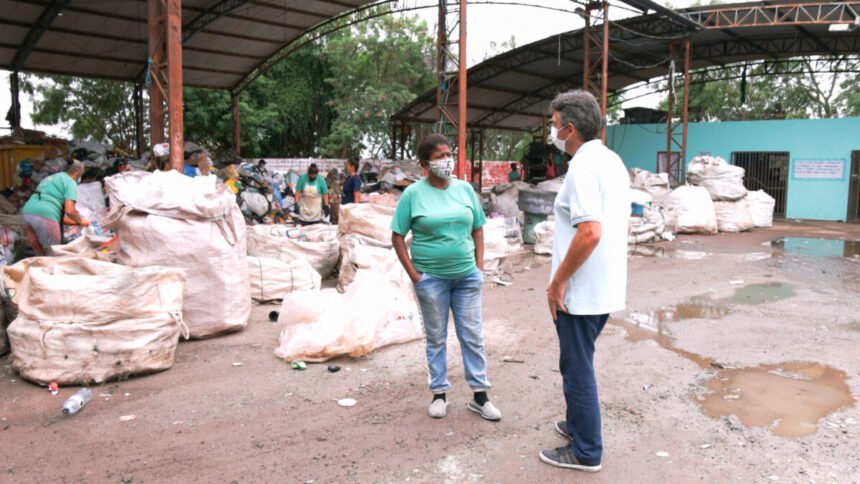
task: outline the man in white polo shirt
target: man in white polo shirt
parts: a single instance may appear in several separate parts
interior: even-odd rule
[[[553,115],[552,140],[558,148],[572,155],[565,181],[554,203],[555,226],[551,281],[547,289],[549,308],[558,333],[560,348],[560,371],[563,377],[563,389],[567,407],[565,420],[556,423],[556,430],[571,442],[567,445],[540,453],[541,460],[555,466],[592,472],[601,470],[602,445],[600,411],[593,362],[595,341],[605,325],[610,313],[624,309],[626,296],[628,219],[630,214],[629,179],[625,166],[619,156],[604,146],[600,138],[602,126],[601,110],[593,95],[580,89],[559,94],[551,104]]]

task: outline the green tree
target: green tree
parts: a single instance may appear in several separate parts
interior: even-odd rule
[[[329,131],[334,112],[329,104],[332,97],[332,86],[325,80],[330,74],[330,68],[316,46],[311,44],[291,55],[256,80],[240,98],[241,148],[244,157],[308,157],[320,155],[321,140]],[[185,136],[216,150],[229,150],[232,145],[232,119],[230,95],[225,91],[197,88],[184,88]]]
[[[98,142],[113,144],[115,148],[130,151],[136,147],[136,132],[133,100],[134,84],[126,82],[57,76],[22,76],[22,91],[34,97],[34,110],[32,117],[35,124],[50,125],[61,124],[76,138],[90,138]]]
[[[753,120],[779,118],[828,118],[860,114],[860,101],[852,100],[860,87],[857,74],[835,73],[820,73],[823,69],[819,59],[807,58],[794,60],[791,67],[798,73],[790,74],[769,74],[761,63],[747,70],[745,88],[743,77],[705,82],[701,82],[710,78],[701,73],[693,72],[691,76],[689,115],[690,121],[708,121]],[[836,66],[836,70],[844,70],[849,63],[849,59],[842,59]],[[679,89],[674,96],[680,100],[683,95],[683,89]],[[665,97],[659,106],[665,110],[668,103]],[[730,75],[738,70],[736,66],[725,72]],[[665,90],[666,83],[661,83],[657,89]],[[745,89],[745,100],[741,98]]]
[[[390,115],[436,84],[433,66],[435,44],[425,23],[408,16],[387,15],[382,17],[362,22],[331,35],[324,42],[324,57],[331,69],[331,74],[327,81],[334,91],[329,104],[336,114],[330,133],[323,141],[323,152],[331,156],[344,157],[363,155],[374,158],[386,156],[390,152],[391,140]]]

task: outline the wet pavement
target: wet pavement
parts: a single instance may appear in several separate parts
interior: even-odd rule
[[[860,258],[860,241],[850,240],[833,239],[802,237],[783,237],[772,241],[768,245],[776,249],[780,249],[788,253],[798,254],[802,255],[824,257],[839,257],[853,259]]]
[[[795,362],[748,368],[732,368],[725,364],[679,348],[665,327],[665,323],[678,323],[690,319],[719,320],[730,314],[738,305],[760,305],[789,299],[797,295],[795,287],[787,283],[774,282],[745,285],[736,289],[732,295],[723,298],[695,297],[683,303],[655,310],[629,312],[625,320],[612,319],[611,323],[624,328],[630,341],[653,340],[663,348],[690,360],[705,369],[718,371],[717,376],[703,383],[709,393],[696,397],[704,414],[716,418],[735,414],[745,426],[768,426],[775,435],[786,437],[808,435],[816,432],[818,420],[840,408],[853,405],[855,401],[846,382],[847,375],[843,371],[816,363]]]
[[[778,365],[768,365],[757,368],[727,369],[721,371],[717,377],[703,384],[712,392],[699,398],[699,403],[707,416],[716,418],[735,414],[746,427],[758,426],[769,427],[776,436],[795,437],[813,434],[817,429],[817,421],[842,407],[853,405],[855,401],[846,382],[846,373],[828,366],[815,363],[792,362]]]

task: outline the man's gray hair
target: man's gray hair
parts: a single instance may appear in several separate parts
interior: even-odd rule
[[[584,142],[599,138],[602,127],[601,109],[594,96],[589,92],[577,89],[558,94],[552,102],[550,107],[552,112],[558,112],[563,126],[572,122]]]
[[[80,161],[74,159],[68,163],[65,172],[68,173],[83,173],[85,169],[84,164]]]

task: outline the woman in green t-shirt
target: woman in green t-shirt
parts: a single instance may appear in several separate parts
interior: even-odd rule
[[[68,163],[65,171],[50,176],[41,181],[36,190],[25,205],[22,211],[24,225],[31,245],[38,255],[45,255],[47,247],[62,243],[61,221],[64,216],[79,225],[88,226],[89,222],[82,218],[76,209],[77,183],[84,170],[84,166],[80,161],[74,160]]]
[[[435,394],[428,411],[430,417],[441,418],[447,414],[446,392],[451,386],[447,378],[446,345],[449,313],[453,313],[456,333],[461,345],[467,382],[474,392],[474,399],[468,403],[468,408],[489,420],[499,420],[502,414],[488,399],[486,392],[490,387],[482,333],[483,243],[483,226],[486,221],[481,205],[472,187],[464,181],[450,178],[454,163],[451,149],[445,136],[433,134],[423,138],[417,147],[421,166],[429,172],[427,177],[407,188],[398,203],[392,222],[392,243],[402,264],[413,283],[420,305],[426,332],[426,350],[430,375],[430,390]],[[412,230],[411,259],[404,237]]]

